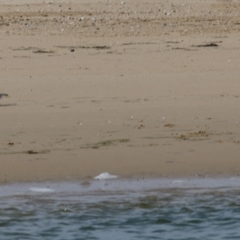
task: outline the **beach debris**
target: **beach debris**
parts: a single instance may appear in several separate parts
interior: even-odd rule
[[[138,129],[141,129],[145,127],[145,125],[141,124],[142,125],[138,126]]]
[[[0,104],[0,107],[7,107],[11,106],[15,106],[18,105],[14,103],[12,104]]]
[[[192,47],[216,47],[220,46],[216,43],[212,43],[214,42],[210,43],[197,45],[193,45]]]
[[[9,95],[8,94],[0,93],[0,98],[4,97],[8,97]]]
[[[42,150],[38,151],[32,150],[27,150],[29,151],[25,151],[22,153],[31,154],[45,154],[51,152],[48,150]]]
[[[164,127],[168,127],[171,128],[175,127],[175,124],[167,123],[169,124],[165,124]]]
[[[101,147],[105,147],[114,146],[119,143],[126,143],[130,141],[130,139],[115,139],[111,140],[107,140],[99,142],[92,144],[88,144],[82,147],[82,148],[86,148],[99,149]]]
[[[37,49],[32,52],[34,53],[38,54],[36,53],[43,54],[51,54],[55,52],[51,50],[47,51],[49,50]]]
[[[103,172],[105,173],[102,173],[99,175],[95,177],[94,178],[94,179],[99,180],[114,179],[118,178],[118,176],[116,175],[112,175],[107,172]]]
[[[184,134],[179,135],[177,134],[178,135],[177,138],[177,139],[186,140],[208,140],[211,134],[206,132],[207,131],[199,131],[197,132],[192,132]]]

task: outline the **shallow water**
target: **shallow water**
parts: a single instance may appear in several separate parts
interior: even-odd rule
[[[0,186],[0,239],[66,239],[70,240],[87,239],[189,239],[240,239],[239,221],[240,217],[240,178],[229,178],[227,179],[166,179],[128,180],[124,179],[110,180],[91,180],[87,182],[69,183],[59,183],[17,184]]]

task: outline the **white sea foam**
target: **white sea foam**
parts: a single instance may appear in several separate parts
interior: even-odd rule
[[[112,175],[107,172],[103,172],[105,173],[102,173],[94,178],[94,179],[99,180],[114,179],[118,178],[118,176],[116,175]]]
[[[174,184],[181,184],[185,182],[185,180],[175,180],[171,182]]]
[[[34,188],[29,188],[29,190],[34,192],[45,193],[54,192],[54,190],[50,188],[46,188],[36,187],[32,187]]]

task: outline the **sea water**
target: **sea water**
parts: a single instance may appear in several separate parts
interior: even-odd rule
[[[0,239],[18,240],[25,239],[37,240],[44,239],[72,240],[89,239],[168,239],[189,240],[197,239],[201,240],[240,239],[240,178],[224,178],[220,179],[206,178],[195,178],[191,179],[112,179],[98,180],[90,179],[77,182],[42,183],[13,184],[0,186]]]

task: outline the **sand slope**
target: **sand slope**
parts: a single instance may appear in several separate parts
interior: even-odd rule
[[[0,93],[0,102],[1,121],[0,130],[0,181],[24,181],[65,180],[97,175],[102,172],[108,172],[122,176],[173,176],[238,175],[240,168],[240,137],[239,133],[240,115],[239,71],[240,57],[240,17],[238,12],[240,5],[238,1],[183,1],[178,0],[168,1],[111,1],[68,1],[41,2],[0,1],[0,80],[1,84]]]

